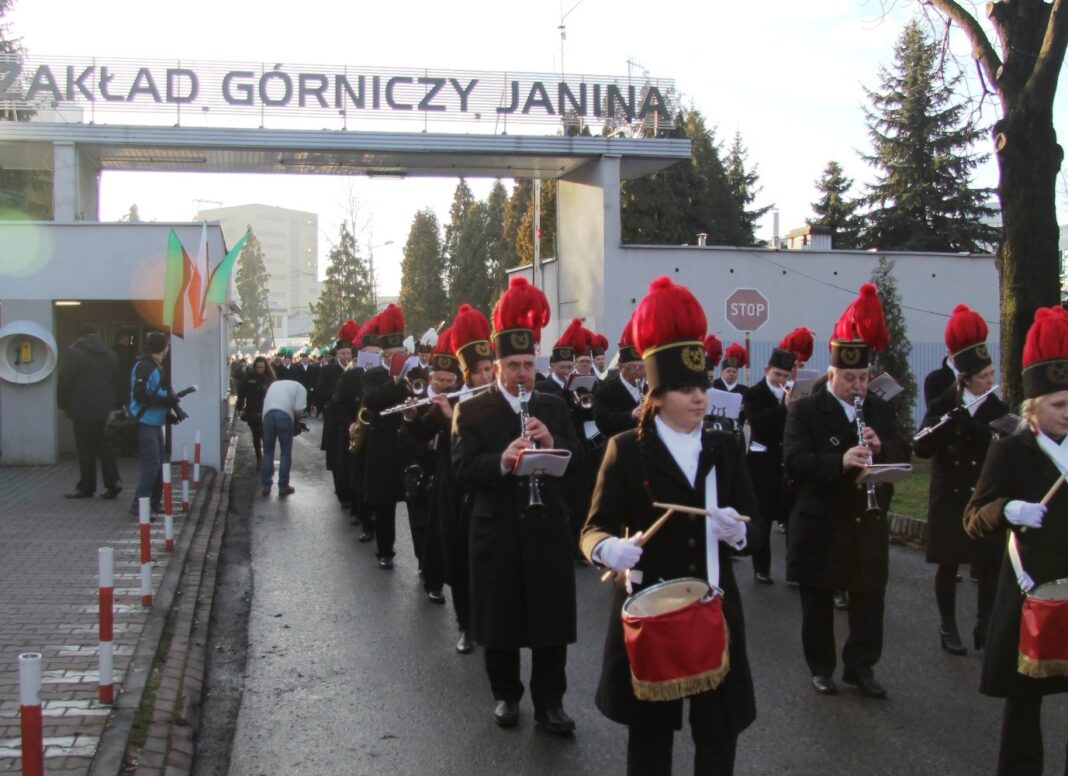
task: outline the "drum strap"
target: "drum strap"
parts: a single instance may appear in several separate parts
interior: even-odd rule
[[[1034,581],[1023,568],[1019,552],[1018,544],[1015,532],[1009,531],[1008,554],[1019,586],[1024,594],[1030,594],[1035,587]]]

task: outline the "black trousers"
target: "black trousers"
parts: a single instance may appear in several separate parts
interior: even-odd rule
[[[369,508],[373,514],[375,534],[377,545],[376,558],[392,558],[395,554],[394,548],[396,529],[395,525],[396,519],[396,502],[391,503],[374,505]]]
[[[246,414],[246,421],[251,433],[254,450],[257,460],[262,459],[262,437],[263,433],[262,424],[262,416],[259,414]]]
[[[693,772],[695,776],[726,776],[734,772],[737,737],[731,733],[722,693],[710,692],[689,698],[689,720],[695,751]],[[674,731],[670,729],[653,729],[631,726],[628,730],[627,761],[627,776],[671,776]]]
[[[76,486],[77,490],[92,495],[96,490],[96,461],[100,460],[103,484],[106,489],[112,489],[119,484],[119,475],[116,460],[115,452],[110,442],[104,435],[105,421],[72,420],[73,430],[79,460],[80,478]]]
[[[883,622],[885,589],[875,591],[849,591],[849,607],[848,612],[849,634],[842,649],[843,674],[845,678],[872,677],[874,666],[881,657],[883,638]],[[832,676],[837,663],[834,630],[833,590],[813,587],[802,584],[800,590],[803,620],[802,625],[802,642],[806,661],[813,675]]]
[[[1005,703],[997,772],[997,776],[1039,776],[1043,774],[1044,754],[1041,724],[1041,712],[1042,696],[1025,696],[1023,697],[1007,697]],[[1063,773],[1068,776],[1068,748],[1067,746]],[[1063,719],[1059,724],[1063,726]]]
[[[567,688],[566,671],[567,646],[561,646],[532,648],[532,667],[530,681],[530,689],[535,713],[561,708],[564,694]],[[520,649],[497,649],[485,648],[485,663],[494,699],[500,701],[518,702],[523,695],[524,687],[520,677]]]
[[[426,543],[427,530],[429,518],[429,504],[426,498],[420,497],[413,500],[406,500],[409,526],[412,538],[414,552],[420,569],[423,569],[424,550]]]

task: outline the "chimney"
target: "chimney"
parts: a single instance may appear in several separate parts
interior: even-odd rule
[[[699,233],[697,236],[697,246],[706,246],[707,242],[708,234],[706,233]]]

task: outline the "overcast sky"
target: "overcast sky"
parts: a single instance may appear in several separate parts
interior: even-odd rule
[[[862,113],[863,85],[875,89],[879,65],[890,63],[894,41],[919,4],[902,0],[765,0],[761,2],[724,2],[601,0],[533,0],[524,3],[481,0],[382,2],[187,0],[181,2],[113,0],[91,2],[18,0],[10,17],[13,29],[33,56],[71,55],[353,65],[560,72],[560,16],[566,12],[565,71],[626,76],[630,59],[655,76],[673,78],[686,101],[701,110],[725,142],[740,130],[764,186],[756,204],[776,204],[781,214],[781,233],[804,223],[815,195],[814,183],[829,159],[837,159],[859,184],[872,177],[857,152],[869,150]],[[362,222],[373,221],[373,243],[394,242],[374,251],[383,294],[399,289],[401,251],[415,210],[430,206],[444,219],[456,179],[387,181],[329,176],[235,176],[179,174],[106,173],[102,184],[101,218],[119,219],[134,202],[145,220],[189,220],[200,206],[262,203],[319,213],[321,270],[344,213],[350,189],[360,201]],[[992,161],[980,171],[975,184],[995,186],[997,171]],[[491,181],[471,181],[477,195],[485,196]],[[771,238],[771,215],[758,229],[758,237]],[[349,129],[381,130],[380,122],[357,126],[350,120]],[[1056,113],[1059,126],[1068,115],[1062,97]],[[964,40],[955,40],[954,49],[967,53]],[[983,119],[991,124],[996,114],[989,109]]]

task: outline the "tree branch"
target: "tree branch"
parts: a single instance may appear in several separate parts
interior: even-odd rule
[[[930,4],[952,20],[957,22],[966,33],[973,44],[973,56],[981,65],[986,74],[987,79],[996,87],[998,72],[1002,63],[991,42],[975,17],[961,6],[956,0],[929,0]]]
[[[1068,44],[1068,11],[1061,0],[1054,0],[1049,13],[1048,21],[1036,62],[1031,75],[1028,79],[1025,88],[1029,99],[1047,102],[1051,101]]]

